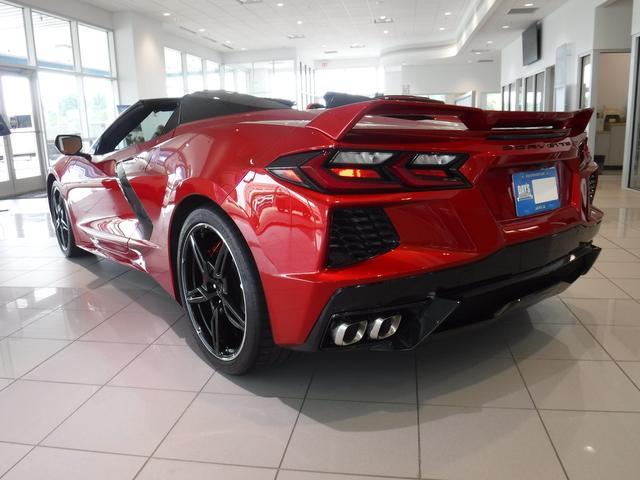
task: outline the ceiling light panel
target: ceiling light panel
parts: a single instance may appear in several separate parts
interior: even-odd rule
[[[514,8],[510,9],[507,13],[509,15],[515,15],[532,14],[534,13],[539,9],[534,7],[529,7],[527,8]]]

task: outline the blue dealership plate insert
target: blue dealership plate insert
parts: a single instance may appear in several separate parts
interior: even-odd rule
[[[560,202],[558,192],[558,179],[556,167],[551,167],[543,169],[516,173],[512,175],[512,179],[515,201],[516,213],[518,217],[536,214],[546,211],[555,209],[560,206]]]

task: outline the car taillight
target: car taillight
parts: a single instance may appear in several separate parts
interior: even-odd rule
[[[586,141],[583,141],[578,147],[578,153],[580,161],[579,170],[583,170],[589,166],[593,161],[593,159],[590,150]]]
[[[381,192],[410,190],[460,188],[469,186],[467,180],[459,173],[458,169],[468,156],[464,154],[444,152],[398,152],[337,150],[324,150],[283,156],[267,167],[271,174],[285,181],[320,191],[350,193],[369,191]]]

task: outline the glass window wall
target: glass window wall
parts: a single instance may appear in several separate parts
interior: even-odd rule
[[[25,30],[23,13],[23,9],[12,5],[0,3],[0,62],[14,64],[27,64],[28,60],[27,48]]]
[[[74,70],[74,63],[73,50],[71,36],[71,26],[70,21],[38,12],[34,11],[32,17],[34,31],[37,62],[38,66],[57,69]]]

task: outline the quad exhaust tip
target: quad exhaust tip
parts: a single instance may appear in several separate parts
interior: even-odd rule
[[[395,334],[400,324],[402,318],[400,314],[396,314],[391,316],[377,318],[369,324],[368,337],[372,340],[380,340],[388,338]]]
[[[367,330],[368,322],[364,320],[352,323],[338,323],[332,330],[332,334],[333,342],[338,346],[347,346],[352,345],[362,340]]]
[[[342,322],[335,325],[331,331],[331,335],[333,342],[336,346],[347,346],[355,344],[361,341],[366,337],[371,340],[382,340],[390,337],[396,333],[403,317],[399,314],[395,314],[387,317],[378,317],[371,321],[363,320],[352,322]]]

